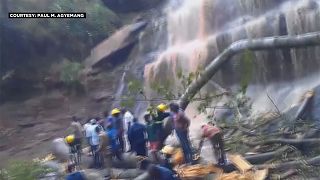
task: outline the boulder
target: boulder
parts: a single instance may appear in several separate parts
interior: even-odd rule
[[[141,10],[151,8],[156,6],[162,0],[103,0],[103,3],[109,8],[115,11],[122,12],[140,11]]]
[[[51,144],[51,151],[54,156],[55,156],[58,161],[62,161],[63,162],[68,160],[69,158],[69,148],[67,144],[65,143],[63,138],[56,138],[58,139],[54,139]]]
[[[131,51],[135,45],[138,41],[140,32],[146,27],[147,23],[142,21],[129,25],[125,26],[116,32],[110,37],[102,42],[92,49],[90,56],[85,60],[85,65],[87,69],[91,69],[90,73],[96,70],[94,69],[99,69],[107,67],[113,67],[125,61],[128,57]]]

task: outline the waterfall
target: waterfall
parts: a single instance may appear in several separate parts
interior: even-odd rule
[[[170,0],[166,9],[167,25],[167,48],[160,53],[153,62],[146,65],[144,72],[145,85],[148,86],[153,82],[164,82],[168,81],[177,86],[176,88],[178,92],[177,71],[181,69],[184,73],[193,72],[205,67],[209,63],[220,53],[233,42],[243,39],[285,35],[295,35],[320,30],[320,0],[178,0]],[[320,47],[311,47],[311,48],[274,50],[254,52],[253,66],[253,76],[249,84],[262,87],[270,86],[272,84],[282,84],[294,80],[303,79],[310,76],[315,73],[319,73],[320,65]],[[243,67],[242,54],[233,57],[231,61],[227,62],[219,72],[212,79],[223,86],[230,86],[237,85],[241,79]],[[149,96],[154,96],[153,92],[147,87]]]

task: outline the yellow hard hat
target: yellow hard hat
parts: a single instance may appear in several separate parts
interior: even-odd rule
[[[167,110],[168,108],[168,106],[162,103],[158,105],[157,108],[159,111],[163,112]]]
[[[111,111],[111,115],[119,114],[121,111],[117,108],[116,108]]]
[[[175,148],[171,146],[167,145],[165,146],[161,149],[161,151],[164,155],[165,154],[171,155],[174,154],[175,150]]]
[[[73,143],[75,139],[75,136],[73,135],[69,135],[65,137],[65,141],[69,144]]]

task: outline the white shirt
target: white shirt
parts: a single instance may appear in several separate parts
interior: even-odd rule
[[[90,127],[93,126],[89,123],[86,123],[84,126],[84,128],[85,134],[87,138],[90,137],[91,137],[91,133],[90,130],[91,132]]]
[[[130,124],[132,125],[134,117],[129,111],[126,111],[123,117],[124,123],[125,123],[124,128],[125,132],[129,131],[128,130],[128,123],[132,123]]]
[[[89,130],[87,131],[89,131],[91,139],[91,145],[99,145],[99,136],[97,132],[96,131],[96,127],[98,127],[98,125],[92,125],[88,128]]]

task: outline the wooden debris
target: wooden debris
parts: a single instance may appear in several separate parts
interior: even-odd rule
[[[243,173],[244,173],[252,169],[253,166],[246,160],[240,155],[238,154],[234,155],[229,155],[228,157],[231,162]]]
[[[248,171],[244,173],[240,173],[235,171],[231,173],[227,173],[221,174],[220,175],[217,179],[218,180],[265,180],[268,174],[268,170],[264,169],[266,170],[251,171],[253,170]]]
[[[181,166],[176,168],[177,173],[178,173],[180,178],[190,178],[201,177],[214,173],[220,174],[223,172],[222,169],[219,168],[213,165],[206,165],[196,164],[198,165],[185,166]]]

